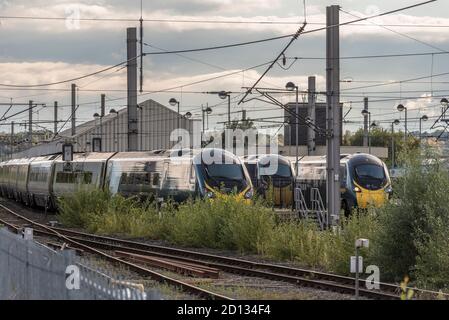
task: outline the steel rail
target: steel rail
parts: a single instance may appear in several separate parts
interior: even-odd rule
[[[219,300],[233,300],[226,296],[209,291],[192,285],[176,279],[172,278],[130,262],[125,261],[87,245],[79,242],[58,232],[52,228],[36,222],[15,212],[0,203],[0,207],[15,217],[25,221],[32,225],[41,229],[33,230],[37,233],[53,236],[57,238],[93,254],[100,256],[113,263],[126,266],[135,272],[145,276],[148,276],[157,281],[169,284],[184,291],[201,297],[206,299]],[[21,227],[15,225],[3,219],[0,219],[0,223],[5,225],[11,228],[17,232],[20,232]]]
[[[188,250],[121,239],[105,236],[95,235],[88,233],[64,228],[52,227],[46,227],[49,229],[65,236],[72,241],[89,246],[93,246],[105,250],[121,250],[136,254],[151,255],[193,263],[199,263],[231,273],[239,274],[299,284],[305,286],[319,288],[330,291],[353,294],[355,290],[355,279],[351,277],[337,275],[323,272],[266,263],[256,262],[240,259]],[[398,285],[386,283],[379,283],[380,290],[368,290],[364,289],[360,291],[361,296],[377,299],[399,299],[402,289]],[[441,295],[441,293],[432,291],[415,288],[408,288],[419,294],[429,294],[435,296]],[[367,280],[359,280],[361,284]],[[1,207],[8,209],[0,204]]]

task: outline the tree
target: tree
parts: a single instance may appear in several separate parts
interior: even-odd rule
[[[392,139],[392,135],[391,131],[383,128],[376,127],[371,129],[370,136],[371,142],[371,146],[376,147],[384,147],[388,148],[389,152],[389,159],[391,159],[391,154],[392,150],[391,145]],[[419,140],[412,136],[408,136],[405,145],[404,142],[404,133],[400,131],[394,133],[395,155],[402,153],[404,149],[411,150],[416,150],[419,146]],[[362,146],[363,144],[364,130],[361,128],[352,134],[348,131],[346,131],[343,140],[344,145],[353,146]]]

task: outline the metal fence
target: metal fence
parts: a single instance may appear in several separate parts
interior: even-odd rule
[[[156,289],[145,290],[143,285],[128,282],[114,271],[108,268],[101,270],[89,259],[76,256],[74,250],[55,250],[31,240],[26,240],[22,236],[11,233],[5,228],[0,228],[0,300],[140,300],[149,300],[162,299],[162,295]]]

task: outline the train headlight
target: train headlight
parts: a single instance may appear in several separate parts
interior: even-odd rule
[[[360,193],[361,191],[362,190],[358,187],[355,187],[354,190],[354,192]]]
[[[252,190],[251,189],[247,191],[244,196],[246,200],[247,199],[251,199],[253,196],[254,195]]]
[[[215,198],[215,194],[212,192],[210,191],[205,193],[205,197],[211,199],[211,198]]]
[[[393,190],[391,186],[387,186],[389,187],[385,188],[385,192],[389,194],[390,194],[394,191]]]

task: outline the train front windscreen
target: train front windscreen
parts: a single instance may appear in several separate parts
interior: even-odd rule
[[[372,190],[378,190],[384,187],[387,181],[387,177],[385,173],[384,167],[374,164],[360,164],[355,167],[354,172],[354,176],[355,182],[365,189]]]
[[[214,164],[204,165],[204,169],[206,174],[206,180],[208,184],[212,187],[220,189],[226,188],[225,192],[226,191],[231,191],[235,188],[240,191],[247,186],[246,180],[241,164]]]
[[[292,175],[292,171],[289,165],[281,162],[278,162],[276,166],[275,171],[272,169],[268,169],[270,163],[261,165],[260,170],[260,175],[265,182],[271,182],[276,187],[284,187],[291,183]]]

